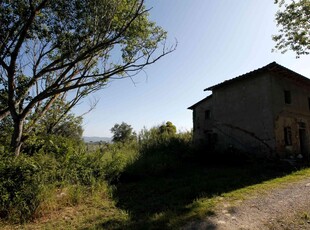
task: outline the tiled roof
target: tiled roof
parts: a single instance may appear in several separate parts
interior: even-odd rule
[[[244,74],[218,84],[204,89],[204,91],[212,90],[220,87],[229,85],[233,83],[257,76],[258,73],[266,72],[270,72],[278,74],[284,77],[290,78],[303,83],[310,86],[310,79],[303,76],[283,66],[282,66],[275,62],[273,62],[261,68],[260,68]]]

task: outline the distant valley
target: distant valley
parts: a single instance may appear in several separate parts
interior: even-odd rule
[[[111,142],[112,140],[112,138],[106,137],[98,137],[94,136],[92,137],[84,136],[83,138],[84,142],[88,143],[91,142],[101,142],[99,141],[107,142]]]

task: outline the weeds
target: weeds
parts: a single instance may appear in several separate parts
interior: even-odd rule
[[[32,158],[26,157],[13,158],[9,157],[4,157],[2,156],[0,160],[0,217],[8,220],[14,222],[24,222],[32,218],[32,214],[34,213],[40,202],[38,198],[41,190],[41,182],[39,178],[39,168],[36,162]]]
[[[304,212],[302,215],[302,219],[308,221],[310,220],[310,216],[308,212]]]
[[[213,214],[213,208],[219,200],[218,196],[238,199],[248,192],[260,188],[256,184],[286,174],[267,162],[238,161],[237,166],[234,161],[224,160],[226,156],[194,149],[191,143],[191,133],[160,133],[158,126],[149,130],[144,129],[140,134],[138,140],[125,143],[106,144],[104,148],[97,149],[87,152],[85,147],[81,144],[72,149],[73,142],[61,140],[61,145],[57,146],[57,139],[47,143],[46,151],[41,150],[28,156],[20,157],[16,162],[13,158],[1,156],[0,167],[0,211],[1,219],[11,222],[23,222],[35,219],[42,224],[36,225],[30,223],[22,227],[31,229],[43,227],[52,228],[64,228],[99,229],[174,229],[193,219],[197,219]],[[299,172],[291,177],[302,177],[305,173]],[[282,183],[283,179],[276,179],[274,184]],[[271,186],[270,182],[261,186]]]

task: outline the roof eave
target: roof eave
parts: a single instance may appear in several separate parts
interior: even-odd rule
[[[203,102],[212,98],[212,94],[199,101],[193,105],[187,108],[188,109],[192,110],[199,104]]]

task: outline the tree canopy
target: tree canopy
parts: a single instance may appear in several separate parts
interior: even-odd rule
[[[283,53],[284,53],[288,50],[291,50],[296,53],[296,56],[305,55],[309,54],[310,50],[310,0],[289,1],[287,4],[285,0],[275,0],[275,4],[279,4],[280,10],[276,14],[276,18],[277,26],[280,27],[279,34],[273,36],[273,39],[276,43],[275,48]]]
[[[12,118],[14,125],[14,131],[12,136],[11,145],[17,156],[24,140],[23,133],[28,133],[59,97],[63,97],[70,92],[68,106],[72,108],[80,100],[92,92],[101,89],[108,84],[110,79],[119,79],[136,75],[146,66],[152,64],[165,55],[173,51],[175,47],[165,48],[166,32],[154,22],[149,20],[149,10],[145,8],[144,0],[74,0],[70,1],[60,0],[47,0],[17,1],[5,0],[0,2],[0,114],[0,120],[8,116]]]
[[[173,125],[173,123],[169,121],[167,121],[167,122],[159,127],[159,131],[161,135],[162,134],[175,135],[177,130],[175,125]]]
[[[50,108],[48,113],[44,114],[40,119],[36,125],[35,129],[36,131],[35,135],[45,136],[46,135],[55,135],[69,138],[77,140],[82,140],[83,129],[82,128],[82,120],[83,120],[81,116],[76,116],[72,113],[70,113],[70,109],[64,99],[59,98],[52,104]]]
[[[135,136],[133,132],[133,128],[128,124],[124,122],[120,123],[122,124],[116,124],[111,128],[111,132],[113,133],[112,141],[115,142],[120,142],[124,143],[128,141],[133,140]]]

